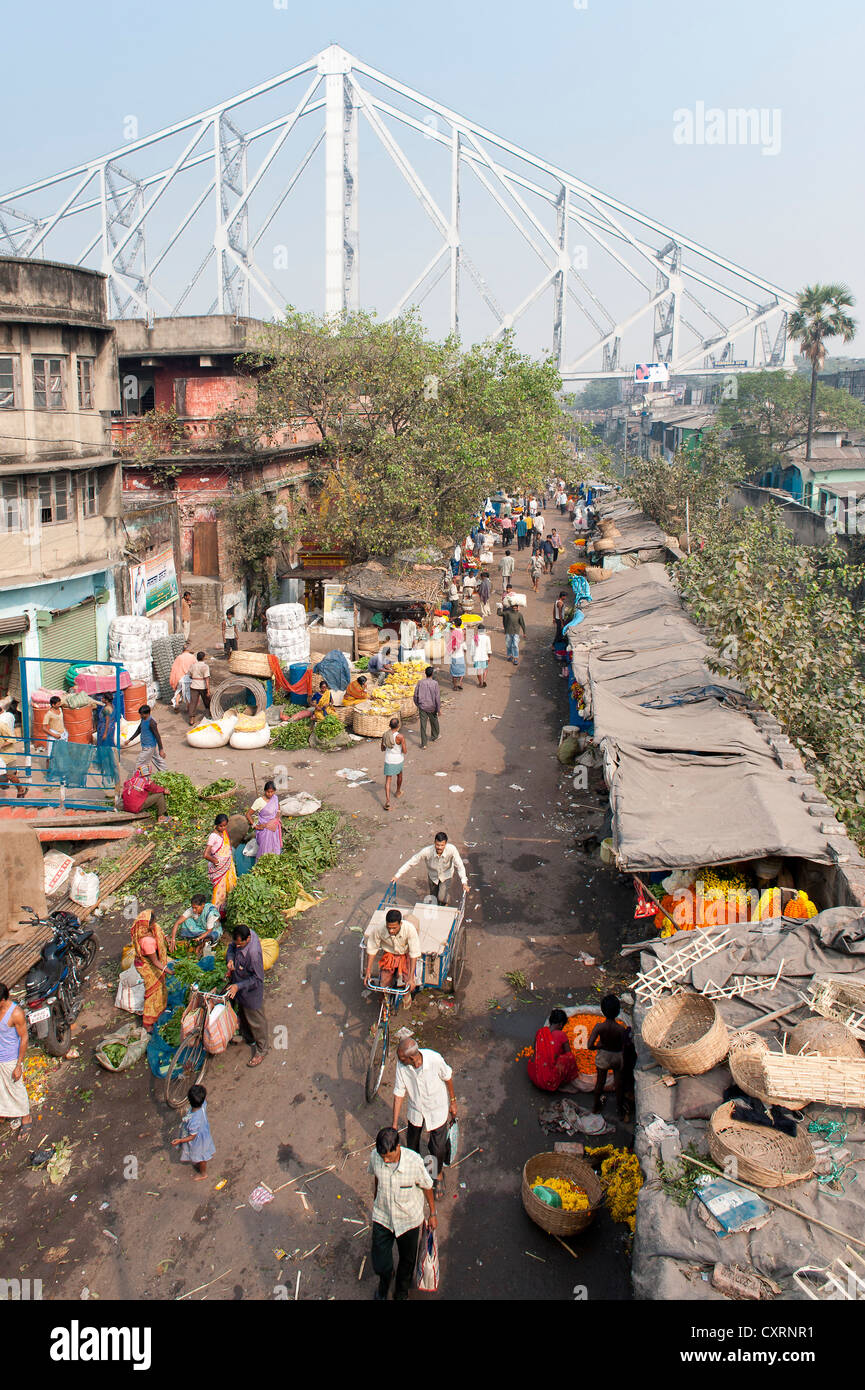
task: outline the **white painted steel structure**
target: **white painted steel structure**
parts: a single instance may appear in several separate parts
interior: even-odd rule
[[[390,317],[426,299],[446,276],[449,328],[459,335],[466,275],[483,303],[492,340],[520,323],[544,299],[553,306],[548,344],[565,378],[627,375],[624,343],[633,360],[666,362],[673,373],[789,365],[792,351],[786,335],[787,314],[794,304],[791,294],[386,75],[333,45],[307,62],[194,116],[66,171],[0,196],[0,253],[32,257],[53,256],[100,268],[109,276],[111,311],[117,318],[186,313],[210,277],[209,311],[244,316],[255,310],[280,317],[293,294],[276,286],[256,255],[258,244],[324,145],[324,310],[335,315],[360,306],[358,123],[366,122],[431,223],[439,242],[432,256],[386,307]],[[465,179],[469,178],[487,195],[492,212],[518,233],[541,276],[517,302],[503,308],[471,253],[463,221]],[[430,140],[444,162],[449,199],[439,204],[397,137],[397,131]],[[197,265],[176,293],[167,293],[169,258],[184,254],[191,265],[190,245]],[[298,163],[284,171],[279,156],[298,130],[313,135]],[[246,129],[261,101],[280,98],[281,115]],[[585,276],[587,246],[604,282],[603,290]],[[614,275],[627,293],[627,309],[607,307],[626,296],[611,289]],[[496,233],[487,219],[481,244]]]

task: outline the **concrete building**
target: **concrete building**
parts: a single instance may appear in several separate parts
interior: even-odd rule
[[[262,322],[219,315],[155,319],[151,325],[139,320],[115,321],[122,407],[111,428],[116,449],[123,457],[123,503],[130,510],[171,499],[178,507],[182,587],[192,591],[194,611],[215,621],[232,605],[241,619],[248,598],[231,562],[228,524],[219,505],[235,491],[265,492],[289,514],[316,502],[318,483],[313,461],[320,436],[311,421],[294,421],[276,441],[244,437],[242,417],[255,397],[256,382],[244,362],[244,354],[255,348]],[[320,549],[311,534],[275,558],[273,579],[292,574],[309,585],[335,575],[347,557]]]
[[[859,437],[854,437],[849,431],[818,429],[813,434],[811,460],[806,460],[804,443],[789,450],[772,468],[765,471],[758,480],[760,486],[782,489],[802,505],[828,520],[830,526],[841,530],[856,530],[849,524],[858,512],[865,478],[865,446]]]
[[[46,261],[0,258],[0,637],[0,693],[18,693],[19,656],[79,659],[106,659],[108,624],[117,611],[116,589],[122,550],[120,469],[111,449],[110,420],[119,405],[114,337],[106,316],[106,280],[100,273]],[[28,667],[28,683],[61,684],[65,667],[46,664],[44,668]]]

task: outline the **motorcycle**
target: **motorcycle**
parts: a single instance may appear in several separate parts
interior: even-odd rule
[[[46,919],[39,918],[29,906],[23,904],[23,909],[33,915],[20,925],[51,927],[53,939],[43,946],[39,960],[26,975],[24,1008],[30,1035],[40,1040],[51,1056],[64,1057],[72,1044],[71,1027],[81,1009],[83,984],[99,948],[98,940],[92,931],[82,929],[80,921],[74,914],[59,910],[52,912]]]

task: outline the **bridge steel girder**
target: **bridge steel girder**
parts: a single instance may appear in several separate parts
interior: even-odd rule
[[[151,318],[159,305],[174,315],[213,273],[212,310],[241,317],[260,307],[279,317],[291,296],[274,284],[256,259],[256,248],[319,149],[324,146],[324,311],[335,316],[360,308],[359,124],[365,121],[435,230],[439,244],[428,262],[395,295],[389,317],[429,296],[440,282],[448,284],[448,328],[458,338],[464,318],[462,296],[467,274],[492,320],[490,341],[519,326],[529,310],[550,293],[549,349],[566,380],[623,375],[623,341],[631,329],[640,333],[647,357],[668,363],[671,372],[719,370],[739,339],[754,344],[748,368],[791,366],[793,349],[785,330],[794,299],[790,293],[356,58],[338,45],[332,45],[304,63],[194,115],[75,167],[0,195],[0,246],[17,256],[45,256],[46,246],[86,225],[83,250],[78,236],[77,264],[97,262],[108,278],[111,304],[118,315]],[[518,302],[503,306],[467,247],[462,180],[468,170],[541,266]],[[448,163],[449,206],[440,207],[394,132],[397,127],[433,142]],[[580,234],[609,273],[623,277],[631,299],[624,311],[607,308],[585,264],[576,264],[575,234]],[[159,288],[167,259],[181,244],[192,245],[197,271],[182,271],[183,288],[175,297]],[[306,153],[287,178],[277,160],[301,121],[307,128],[323,118]],[[255,125],[255,102],[287,89],[285,114]],[[182,205],[170,235],[155,225],[158,207],[171,192]],[[209,237],[200,221],[212,197],[213,215]],[[266,179],[270,184],[268,211],[259,209]],[[683,317],[685,298],[697,315]],[[204,187],[190,185],[203,170]]]

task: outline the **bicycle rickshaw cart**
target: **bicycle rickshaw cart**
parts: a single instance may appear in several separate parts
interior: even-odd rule
[[[403,917],[417,928],[420,941],[421,954],[416,977],[416,988],[448,990],[455,995],[460,985],[465,964],[467,948],[465,921],[466,895],[464,891],[458,907],[444,906],[434,902],[417,902],[410,911],[403,910]],[[371,978],[369,990],[381,996],[378,1020],[372,1031],[372,1040],[365,1084],[366,1101],[371,1102],[379,1089],[389,1053],[391,1016],[398,1011],[409,990],[391,986],[386,987]],[[384,925],[386,912],[397,906],[396,887],[391,884],[372,916],[361,941],[361,979],[364,979],[370,939],[378,927]]]

